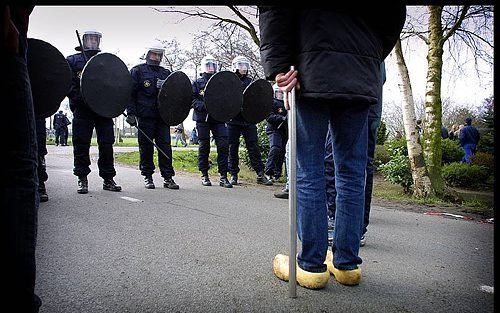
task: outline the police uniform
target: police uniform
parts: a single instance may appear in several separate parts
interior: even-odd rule
[[[55,130],[55,142],[56,146],[59,145],[63,145],[64,143],[64,127],[66,126],[65,119],[66,119],[63,113],[59,112],[54,115],[53,126]]]
[[[114,166],[113,148],[113,144],[115,140],[114,133],[114,126],[112,118],[103,117],[93,112],[85,102],[81,93],[80,86],[80,80],[82,72],[87,60],[99,52],[96,50],[85,50],[86,60],[83,56],[81,52],[68,56],[67,60],[72,72],[72,83],[70,91],[68,95],[70,108],[73,113],[73,124],[72,133],[74,157],[74,168],[73,173],[81,179],[86,177],[91,172],[90,165],[91,164],[89,152],[93,130],[95,127],[99,151],[98,167],[99,169],[99,176],[103,178],[106,183],[102,186],[107,190],[118,191],[122,188],[114,183],[113,178],[116,174]]]
[[[201,77],[194,81],[192,85],[193,95],[193,120],[196,121],[196,126],[198,133],[199,146],[198,167],[203,176],[208,178],[210,145],[210,131],[212,132],[217,148],[217,158],[218,170],[221,176],[221,184],[222,182],[222,177],[227,179],[228,159],[228,136],[226,124],[212,118],[208,113],[205,106],[203,96],[206,85],[209,79],[214,74],[202,73]],[[231,188],[228,180],[224,187]]]
[[[243,135],[252,167],[258,175],[257,182],[262,184],[271,185],[273,184],[264,176],[264,166],[263,164],[260,150],[258,144],[257,125],[246,122],[240,113],[227,123],[229,143],[229,149],[228,168],[232,177],[231,181],[232,185],[237,184],[237,177],[240,170],[239,165],[239,150],[240,136]],[[242,85],[242,92],[251,84],[252,80],[251,78],[245,75],[243,76],[239,75]]]
[[[170,71],[160,66],[143,63],[132,68],[130,72],[134,82],[132,97],[132,102],[127,108],[127,114],[138,117],[138,126],[150,139],[154,139],[156,144],[168,157],[158,152],[158,163],[162,177],[167,180],[171,180],[175,173],[172,164],[172,156],[170,128],[162,119],[159,113],[157,99],[159,91],[157,84],[157,80],[164,80],[170,75]],[[141,176],[150,177],[153,175],[155,168],[153,161],[154,147],[153,143],[146,138],[142,132],[138,132],[138,137],[140,156],[140,164]]]
[[[275,98],[273,101],[273,110],[267,118],[266,133],[268,135],[270,148],[267,161],[265,167],[265,174],[275,179],[275,180],[281,177],[283,163],[285,156],[285,148],[288,138],[287,111],[284,106],[284,101]]]

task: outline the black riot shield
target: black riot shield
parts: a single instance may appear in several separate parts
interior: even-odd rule
[[[187,75],[181,71],[175,71],[169,75],[163,84],[158,95],[158,108],[162,119],[167,125],[172,126],[182,123],[187,117],[191,108],[192,102],[192,87],[191,82]]]
[[[236,116],[241,110],[243,101],[243,97],[241,91],[241,81],[235,73],[228,71],[222,71],[211,76],[205,88],[204,95],[204,100],[205,106],[210,116],[217,121],[226,122]]]
[[[113,118],[118,116],[124,112],[126,106],[130,103],[133,83],[130,73],[123,61],[115,55],[108,53],[98,53],[89,60],[85,66],[81,75],[81,90],[84,100],[91,110],[100,116],[109,118]]]
[[[273,98],[273,90],[271,84],[267,81],[263,79],[258,79],[250,84],[244,91],[243,95],[243,99],[242,116],[246,121],[253,124],[257,124],[263,120],[270,114],[272,110]]]
[[[54,114],[58,109],[62,101],[70,91],[72,74],[68,63],[65,58],[57,48],[46,42],[38,39],[28,38],[27,63],[31,86],[35,114],[37,117],[46,118]]]

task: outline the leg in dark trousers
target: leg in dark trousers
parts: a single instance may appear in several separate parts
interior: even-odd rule
[[[105,179],[113,178],[116,174],[114,166],[113,144],[115,139],[113,130],[114,126],[113,122],[111,118],[96,117],[95,121],[95,125],[98,145],[99,151],[98,166],[99,170],[99,176]]]
[[[232,124],[228,124],[227,128],[229,145],[228,169],[232,176],[237,176],[240,170],[239,165],[239,152],[240,138],[242,131],[242,126]]]
[[[89,154],[90,150],[91,140],[94,127],[94,121],[90,111],[88,112],[78,106],[74,111],[73,128],[73,140],[74,162],[74,167],[73,174],[79,177],[85,177],[91,172],[90,165],[91,163]]]
[[[138,133],[138,138],[140,157],[139,167],[141,172],[141,175],[147,177],[153,175],[155,168],[153,159],[154,153],[154,147],[153,143],[149,141],[143,133],[143,132],[151,139],[155,138],[154,137],[155,128],[154,123],[154,119],[143,118],[139,118],[139,122],[138,127],[143,131]]]
[[[208,123],[204,122],[197,122],[196,125],[198,132],[199,137],[198,160],[198,167],[202,175],[208,175],[209,165],[208,158],[209,160],[210,146],[210,127]]]
[[[38,161],[37,153],[36,130],[31,87],[26,60],[27,43],[26,32],[20,30],[18,39],[14,39],[19,45],[17,53],[3,53],[2,74],[9,78],[4,81],[5,92],[2,101],[4,109],[4,114],[8,117],[1,125],[1,133],[12,135],[6,136],[0,162],[1,174],[8,179],[2,179],[0,191],[2,246],[2,262],[1,281],[3,297],[2,306],[7,310],[18,312],[38,312],[41,302],[39,297],[35,294],[36,264],[35,252],[36,248],[38,208],[39,204],[37,167]],[[17,12],[11,11],[12,17]],[[21,30],[20,25],[16,25],[17,29]],[[2,49],[5,43],[2,39]]]
[[[228,139],[227,128],[224,123],[215,123],[211,124],[210,128],[214,137],[218,155],[217,154],[218,171],[222,177],[226,177],[228,169],[228,156],[229,148]]]

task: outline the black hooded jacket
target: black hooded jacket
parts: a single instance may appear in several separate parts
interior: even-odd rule
[[[287,73],[292,65],[299,71],[300,97],[341,101],[354,101],[373,104],[377,102],[380,79],[380,64],[393,48],[403,27],[406,15],[406,8],[402,3],[384,6],[363,4],[338,7],[308,8],[259,7],[260,47],[262,63],[267,79],[274,80],[277,73]]]

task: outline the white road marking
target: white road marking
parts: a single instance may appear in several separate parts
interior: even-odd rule
[[[123,197],[119,197],[121,198],[128,201],[133,202],[142,202],[143,200],[138,199],[130,197],[125,196],[121,196]]]
[[[493,294],[494,292],[494,287],[483,285],[482,284],[479,288],[479,290],[484,292]]]

